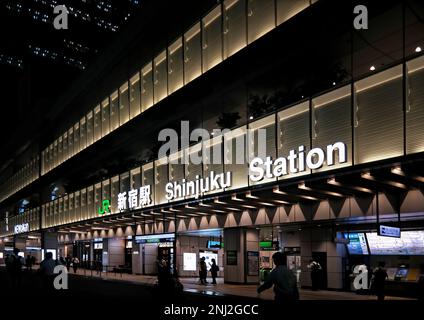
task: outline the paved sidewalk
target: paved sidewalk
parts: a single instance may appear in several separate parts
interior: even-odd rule
[[[232,295],[257,298],[267,300],[273,300],[274,297],[272,289],[270,289],[258,295],[256,291],[257,285],[243,285],[223,284],[223,278],[217,278],[218,285],[209,284],[205,285],[200,285],[197,278],[181,278],[180,280],[184,286],[184,291],[188,292],[197,293],[208,295]],[[355,293],[349,292],[332,291],[326,290],[314,291],[306,289],[300,289],[300,300],[376,300],[376,297],[372,295],[359,295]],[[143,284],[146,285],[154,285],[156,282],[156,276],[137,275],[106,272],[98,272],[89,270],[79,269],[77,274],[82,276],[95,277],[113,281],[124,281]],[[411,300],[406,298],[387,296],[386,300]],[[71,268],[70,274],[74,274]]]

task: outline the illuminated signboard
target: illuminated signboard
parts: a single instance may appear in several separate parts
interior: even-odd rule
[[[356,233],[346,233],[345,232],[344,237],[350,241],[347,244],[347,248],[350,255],[368,255],[369,253],[367,245],[366,238],[364,233],[358,233],[354,232]]]
[[[175,239],[175,234],[171,233],[172,234],[164,234],[150,235],[140,236],[136,236],[135,239],[137,243],[152,243],[169,242],[173,242]]]
[[[22,233],[29,232],[29,223],[23,223],[25,224],[15,225],[14,228],[14,233],[17,234]]]
[[[396,227],[387,226],[383,225],[380,225],[378,231],[378,235],[382,236],[391,237],[395,237],[400,238],[401,234],[400,228]]]
[[[424,231],[403,231],[400,238],[380,236],[376,233],[366,233],[371,254],[374,255],[424,255]]]
[[[106,199],[102,201],[102,206],[98,208],[98,213],[99,215],[103,215],[107,213],[111,213],[110,208],[110,200]]]
[[[197,262],[196,259],[196,253],[189,253],[185,252],[184,254],[183,252],[183,270],[186,271],[196,271]]]
[[[138,209],[146,206],[152,204],[151,197],[151,185],[141,186],[139,189],[133,189],[127,192],[122,192],[118,194],[117,207],[119,211],[123,211],[128,209],[132,210],[133,209]]]

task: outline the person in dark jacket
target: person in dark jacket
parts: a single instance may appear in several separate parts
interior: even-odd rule
[[[373,275],[373,280],[372,280],[374,287],[375,293],[379,301],[383,301],[385,297],[385,284],[386,280],[388,277],[388,275],[385,269],[385,262],[379,262],[378,267],[374,270]]]
[[[289,301],[295,301],[299,300],[299,291],[298,291],[296,278],[292,271],[288,270],[287,265],[287,256],[280,252],[275,252],[272,258],[276,267],[270,273],[263,284],[259,288],[258,286],[257,292],[259,293],[274,286],[275,300],[278,303],[285,303]]]
[[[215,259],[211,259],[212,263],[210,266],[210,270],[212,279],[212,284],[217,284],[216,279],[218,275],[219,268],[217,264]]]

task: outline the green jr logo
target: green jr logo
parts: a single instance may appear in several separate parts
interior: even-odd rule
[[[110,213],[110,201],[108,200],[103,200],[102,202],[102,206],[98,208],[98,213],[99,215],[103,215],[107,213]]]

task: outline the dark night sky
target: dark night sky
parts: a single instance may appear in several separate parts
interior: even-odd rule
[[[70,83],[83,73],[94,59],[101,54],[103,48],[108,44],[110,40],[117,36],[124,25],[143,8],[137,0],[86,0],[60,1],[68,6],[76,16],[71,13],[69,17],[69,30],[56,30],[53,26],[54,13],[51,0],[3,0],[0,4],[0,35],[2,40],[0,48],[1,100],[1,120],[0,131],[2,152],[0,156],[0,169],[24,143],[31,130],[36,131],[43,123],[43,119],[47,116],[49,109],[57,98]]]

